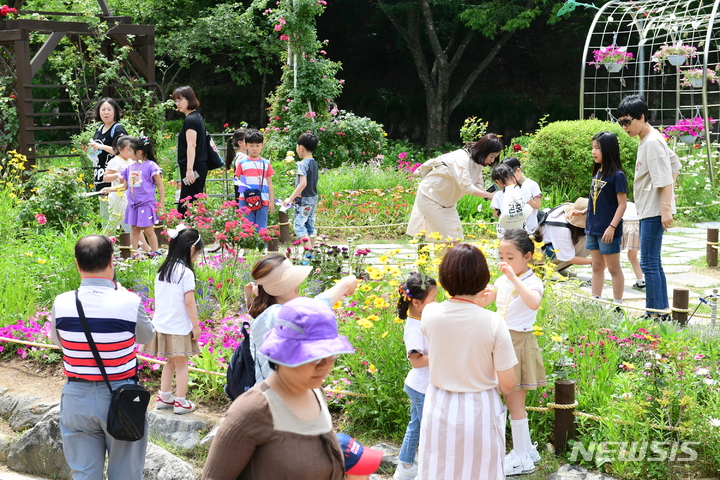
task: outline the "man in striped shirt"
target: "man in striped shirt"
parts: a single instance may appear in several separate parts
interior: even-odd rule
[[[60,411],[60,424],[64,453],[74,480],[102,480],[106,451],[108,458],[107,476],[109,480],[142,480],[147,442],[147,430],[144,438],[135,442],[119,441],[107,434],[106,423],[111,396],[90,348],[79,319],[74,290],[57,296],[52,311],[52,341],[63,349],[63,368],[68,380],[63,389]],[[114,282],[113,245],[107,237],[100,235],[90,235],[80,238],[75,246],[75,259],[81,279],[78,296],[113,389],[128,383],[137,383],[135,343],[149,343],[154,335],[154,329],[138,296]]]

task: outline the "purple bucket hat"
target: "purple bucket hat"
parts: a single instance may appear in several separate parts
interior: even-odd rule
[[[275,326],[266,336],[259,353],[278,365],[289,367],[295,367],[331,356],[346,353],[354,353],[354,349],[346,337],[338,334],[337,322],[333,310],[325,303],[320,300],[303,297],[299,297],[284,304],[279,312]]]

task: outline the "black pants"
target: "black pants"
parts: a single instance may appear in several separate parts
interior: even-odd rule
[[[189,185],[182,182],[180,192],[180,201],[177,208],[179,213],[184,215],[186,210],[183,205],[183,198],[192,197],[191,202],[195,200],[194,196],[200,193],[204,193],[207,174],[208,174],[208,168],[206,162],[199,162],[194,164],[194,171],[197,172],[198,176],[193,184]],[[187,169],[187,164],[179,164],[180,172],[184,179]]]

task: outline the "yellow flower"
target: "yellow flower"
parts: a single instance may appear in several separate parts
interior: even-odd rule
[[[553,335],[549,338],[554,341],[557,342],[561,342],[563,340],[562,337],[561,337],[557,335]]]
[[[537,336],[542,336],[543,334],[543,332],[541,331],[533,331],[533,334]]]
[[[374,304],[375,308],[380,309],[384,308],[388,305],[387,304],[385,300],[383,297],[378,297],[374,300]]]
[[[412,239],[407,242],[410,244],[415,244],[419,243],[419,240],[417,239]]]
[[[404,321],[401,318],[397,317],[395,317],[394,322],[396,323],[400,323],[401,325]]]
[[[622,362],[622,363],[628,370],[632,370],[636,368],[634,364],[627,362]]]
[[[390,331],[385,331],[381,336],[381,338],[384,338],[388,336],[389,332]]]
[[[41,264],[45,264],[46,262],[46,260],[44,259],[38,259],[38,263]]]
[[[424,256],[421,257],[414,261],[414,264],[420,266],[425,265],[427,262],[427,258]]]
[[[33,252],[25,252],[25,255],[31,257],[33,256]]]
[[[359,319],[356,321],[357,325],[367,329],[369,329],[373,327],[373,322],[365,318],[361,318],[363,319]]]
[[[369,315],[367,318],[367,320],[371,320],[371,321],[375,322],[381,319],[380,318],[378,315],[376,315],[372,314],[374,315]]]
[[[437,232],[433,232],[428,235],[429,238],[440,241],[441,239],[442,241],[442,236]]]
[[[369,285],[365,284],[358,288],[362,291],[365,292],[367,292],[372,290],[372,287]]]
[[[376,270],[372,273],[370,273],[370,278],[373,280],[380,280],[383,278],[383,274],[381,271],[377,270]]]
[[[380,262],[384,264],[388,262],[389,259],[388,256],[384,255],[381,255],[378,259]]]
[[[374,374],[376,371],[377,373],[377,368],[373,365],[375,364],[370,364],[368,370],[369,373]]]
[[[340,309],[342,306],[342,302],[343,301],[339,300],[333,305],[333,309]]]

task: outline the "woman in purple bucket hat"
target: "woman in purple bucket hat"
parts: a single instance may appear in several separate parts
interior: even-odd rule
[[[345,353],[354,353],[354,349],[346,337],[338,334],[337,323],[333,310],[322,300],[300,297],[285,303],[280,310],[274,328],[267,334],[258,354],[267,358],[275,372],[264,381],[256,385],[233,402],[212,444],[203,472],[203,480],[258,479],[291,480],[342,480],[345,476],[343,455],[333,429],[321,384],[330,372],[338,355]]]

